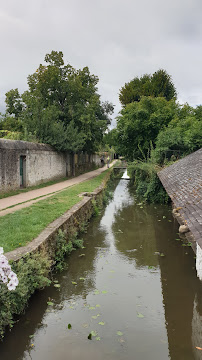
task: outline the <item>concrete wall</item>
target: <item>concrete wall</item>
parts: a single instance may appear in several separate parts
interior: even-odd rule
[[[10,190],[17,189],[21,186],[27,187],[37,185],[43,182],[48,182],[46,181],[72,176],[73,155],[66,153],[60,153],[54,150],[51,146],[44,144],[38,144],[21,141],[8,140],[4,139],[0,139],[0,192],[6,192]],[[98,155],[92,155],[81,153],[75,155],[75,174],[77,175],[90,170],[100,165],[100,159]],[[21,172],[20,169],[20,161],[21,163]]]

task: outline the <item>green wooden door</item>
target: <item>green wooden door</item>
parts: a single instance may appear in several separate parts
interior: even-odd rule
[[[23,186],[23,156],[20,156],[20,186]]]

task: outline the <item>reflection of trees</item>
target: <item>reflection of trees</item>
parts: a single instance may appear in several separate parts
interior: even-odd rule
[[[100,218],[97,218],[89,224],[88,233],[83,236],[85,249],[82,249],[72,252],[71,256],[67,259],[68,268],[56,276],[57,279],[61,287],[57,289],[52,285],[42,291],[36,292],[30,301],[29,306],[24,315],[21,316],[19,322],[15,324],[11,332],[6,334],[4,341],[0,345],[1,360],[19,360],[23,359],[25,351],[29,351],[31,342],[30,335],[37,334],[37,330],[43,326],[42,323],[48,307],[47,302],[51,300],[54,304],[53,309],[57,310],[62,309],[64,300],[67,300],[76,297],[82,297],[85,299],[87,294],[95,288],[95,262],[97,251],[97,247],[103,246],[103,240],[105,236],[104,230],[98,229]],[[85,257],[78,257],[81,253],[85,253]],[[81,277],[86,277],[85,281],[78,280]],[[78,282],[76,286],[72,284],[72,281]]]
[[[61,289],[58,301],[60,303],[64,300],[76,296],[81,296],[86,299],[87,294],[95,288],[95,279],[96,281],[95,272],[95,261],[97,253],[97,247],[103,246],[103,242],[105,238],[105,231],[99,228],[100,217],[94,219],[89,225],[88,229],[87,234],[82,235],[84,242],[85,248],[73,252],[67,261],[68,267],[64,278],[64,272],[58,277]],[[85,282],[78,280],[82,277],[86,278]],[[72,282],[73,281],[77,282],[77,286],[73,285]],[[78,256],[85,253],[85,256]]]
[[[154,254],[156,250],[156,243],[154,225],[155,218],[153,212],[153,206],[147,206],[146,211],[139,206],[129,205],[117,211],[117,212],[114,216],[114,221],[112,227],[113,235],[114,233],[116,247],[121,253],[125,254],[128,258],[135,259],[137,267],[144,266],[158,266],[158,257]],[[137,249],[136,251],[132,252],[133,249]]]
[[[177,359],[189,360],[195,358],[192,349],[192,328],[193,308],[195,293],[199,289],[200,283],[196,277],[194,269],[195,263],[194,258],[194,254],[190,248],[182,247],[180,242],[173,240],[176,238],[177,226],[170,223],[165,224],[163,228],[157,225],[156,232],[157,246],[165,255],[165,257],[159,258],[159,262],[161,273],[162,292],[165,312],[165,316],[168,339],[170,356],[172,360],[179,360]]]

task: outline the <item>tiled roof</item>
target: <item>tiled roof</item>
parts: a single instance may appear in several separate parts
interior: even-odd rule
[[[195,239],[202,249],[202,149],[201,149],[193,153],[178,161],[172,165],[160,171],[158,175],[163,185],[170,197],[173,202],[175,207],[181,207],[179,212],[186,222],[189,228]]]

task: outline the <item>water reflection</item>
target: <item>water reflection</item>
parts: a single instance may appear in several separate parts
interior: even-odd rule
[[[150,206],[140,203],[128,188],[128,181],[121,180],[114,193],[114,197],[110,202],[102,215],[91,222],[84,238],[86,248],[74,252],[68,260],[68,269],[60,274],[54,279],[60,283],[60,288],[51,287],[35,294],[26,313],[14,327],[11,333],[7,334],[5,340],[0,346],[0,355],[3,360],[39,360],[88,359],[132,360],[159,359],[183,360],[202,359],[200,351],[195,346],[202,346],[201,327],[202,312],[201,302],[201,285],[195,274],[195,261],[191,248],[182,247],[180,241],[175,241],[178,226],[173,221],[170,209],[166,206]],[[97,331],[97,339],[87,340],[90,330]],[[68,331],[68,323],[72,323],[72,329]],[[47,302],[53,302],[53,306],[48,305]]]

